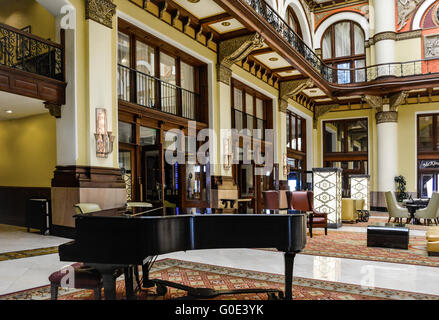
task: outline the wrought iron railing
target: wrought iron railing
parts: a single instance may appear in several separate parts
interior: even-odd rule
[[[0,23],[0,65],[36,74],[58,80],[64,81],[64,46],[47,40],[42,39],[29,33],[22,31],[4,24]]]
[[[196,112],[199,101],[199,94],[185,89],[134,69],[118,64],[118,96],[121,100],[138,104],[139,105],[175,115],[192,120],[196,120],[197,116]]]
[[[263,0],[241,0],[248,4],[260,16],[274,28],[276,32],[280,35],[326,80],[331,83],[338,84],[346,84],[366,82],[374,80],[380,77],[392,76],[393,77],[403,77],[434,73],[439,72],[439,64],[433,59],[428,59],[398,63],[391,63],[348,69],[339,69],[325,64],[317,54],[307,45],[272,7]]]

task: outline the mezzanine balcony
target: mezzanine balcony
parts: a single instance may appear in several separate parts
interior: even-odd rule
[[[118,64],[118,94],[119,100],[133,103],[137,105],[180,117],[191,120],[199,120],[199,113],[197,112],[199,104],[199,94],[185,89],[134,69]]]
[[[65,103],[65,89],[66,85],[65,80],[64,48],[63,33],[61,37],[62,39],[60,44],[47,40],[4,24],[0,23],[0,90],[16,94],[30,97],[61,105]]]

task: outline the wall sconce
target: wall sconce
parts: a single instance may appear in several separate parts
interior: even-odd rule
[[[102,108],[96,108],[96,131],[95,135],[96,143],[96,156],[100,158],[107,158],[109,153],[113,152],[113,147],[114,137],[111,131],[107,131],[107,120],[106,109]]]
[[[228,170],[231,168],[232,160],[232,154],[230,151],[230,142],[228,138],[224,138],[224,162],[223,166],[224,170]]]
[[[283,172],[284,176],[287,176],[289,172],[290,169],[288,164],[287,155],[286,153],[283,153]]]

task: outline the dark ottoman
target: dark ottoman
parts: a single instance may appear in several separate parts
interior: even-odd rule
[[[403,249],[407,250],[409,242],[409,228],[403,224],[387,223],[377,223],[367,226],[367,247],[379,247],[392,248]]]

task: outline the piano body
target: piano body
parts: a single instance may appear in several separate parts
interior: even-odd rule
[[[306,246],[306,215],[302,213],[281,215],[257,214],[189,214],[162,216],[132,215],[124,213],[109,214],[107,211],[75,216],[76,236],[75,240],[59,246],[60,261],[82,262],[99,270],[103,276],[105,299],[115,299],[115,270],[139,265],[143,266],[143,285],[147,286],[148,268],[144,267],[150,261],[152,256],[187,250],[228,248],[274,248],[284,253],[285,265],[285,299],[292,299],[292,283],[293,267],[295,254],[299,252]],[[127,298],[136,298],[132,293],[128,293],[132,288],[127,286]],[[126,277],[130,275],[125,273]]]

